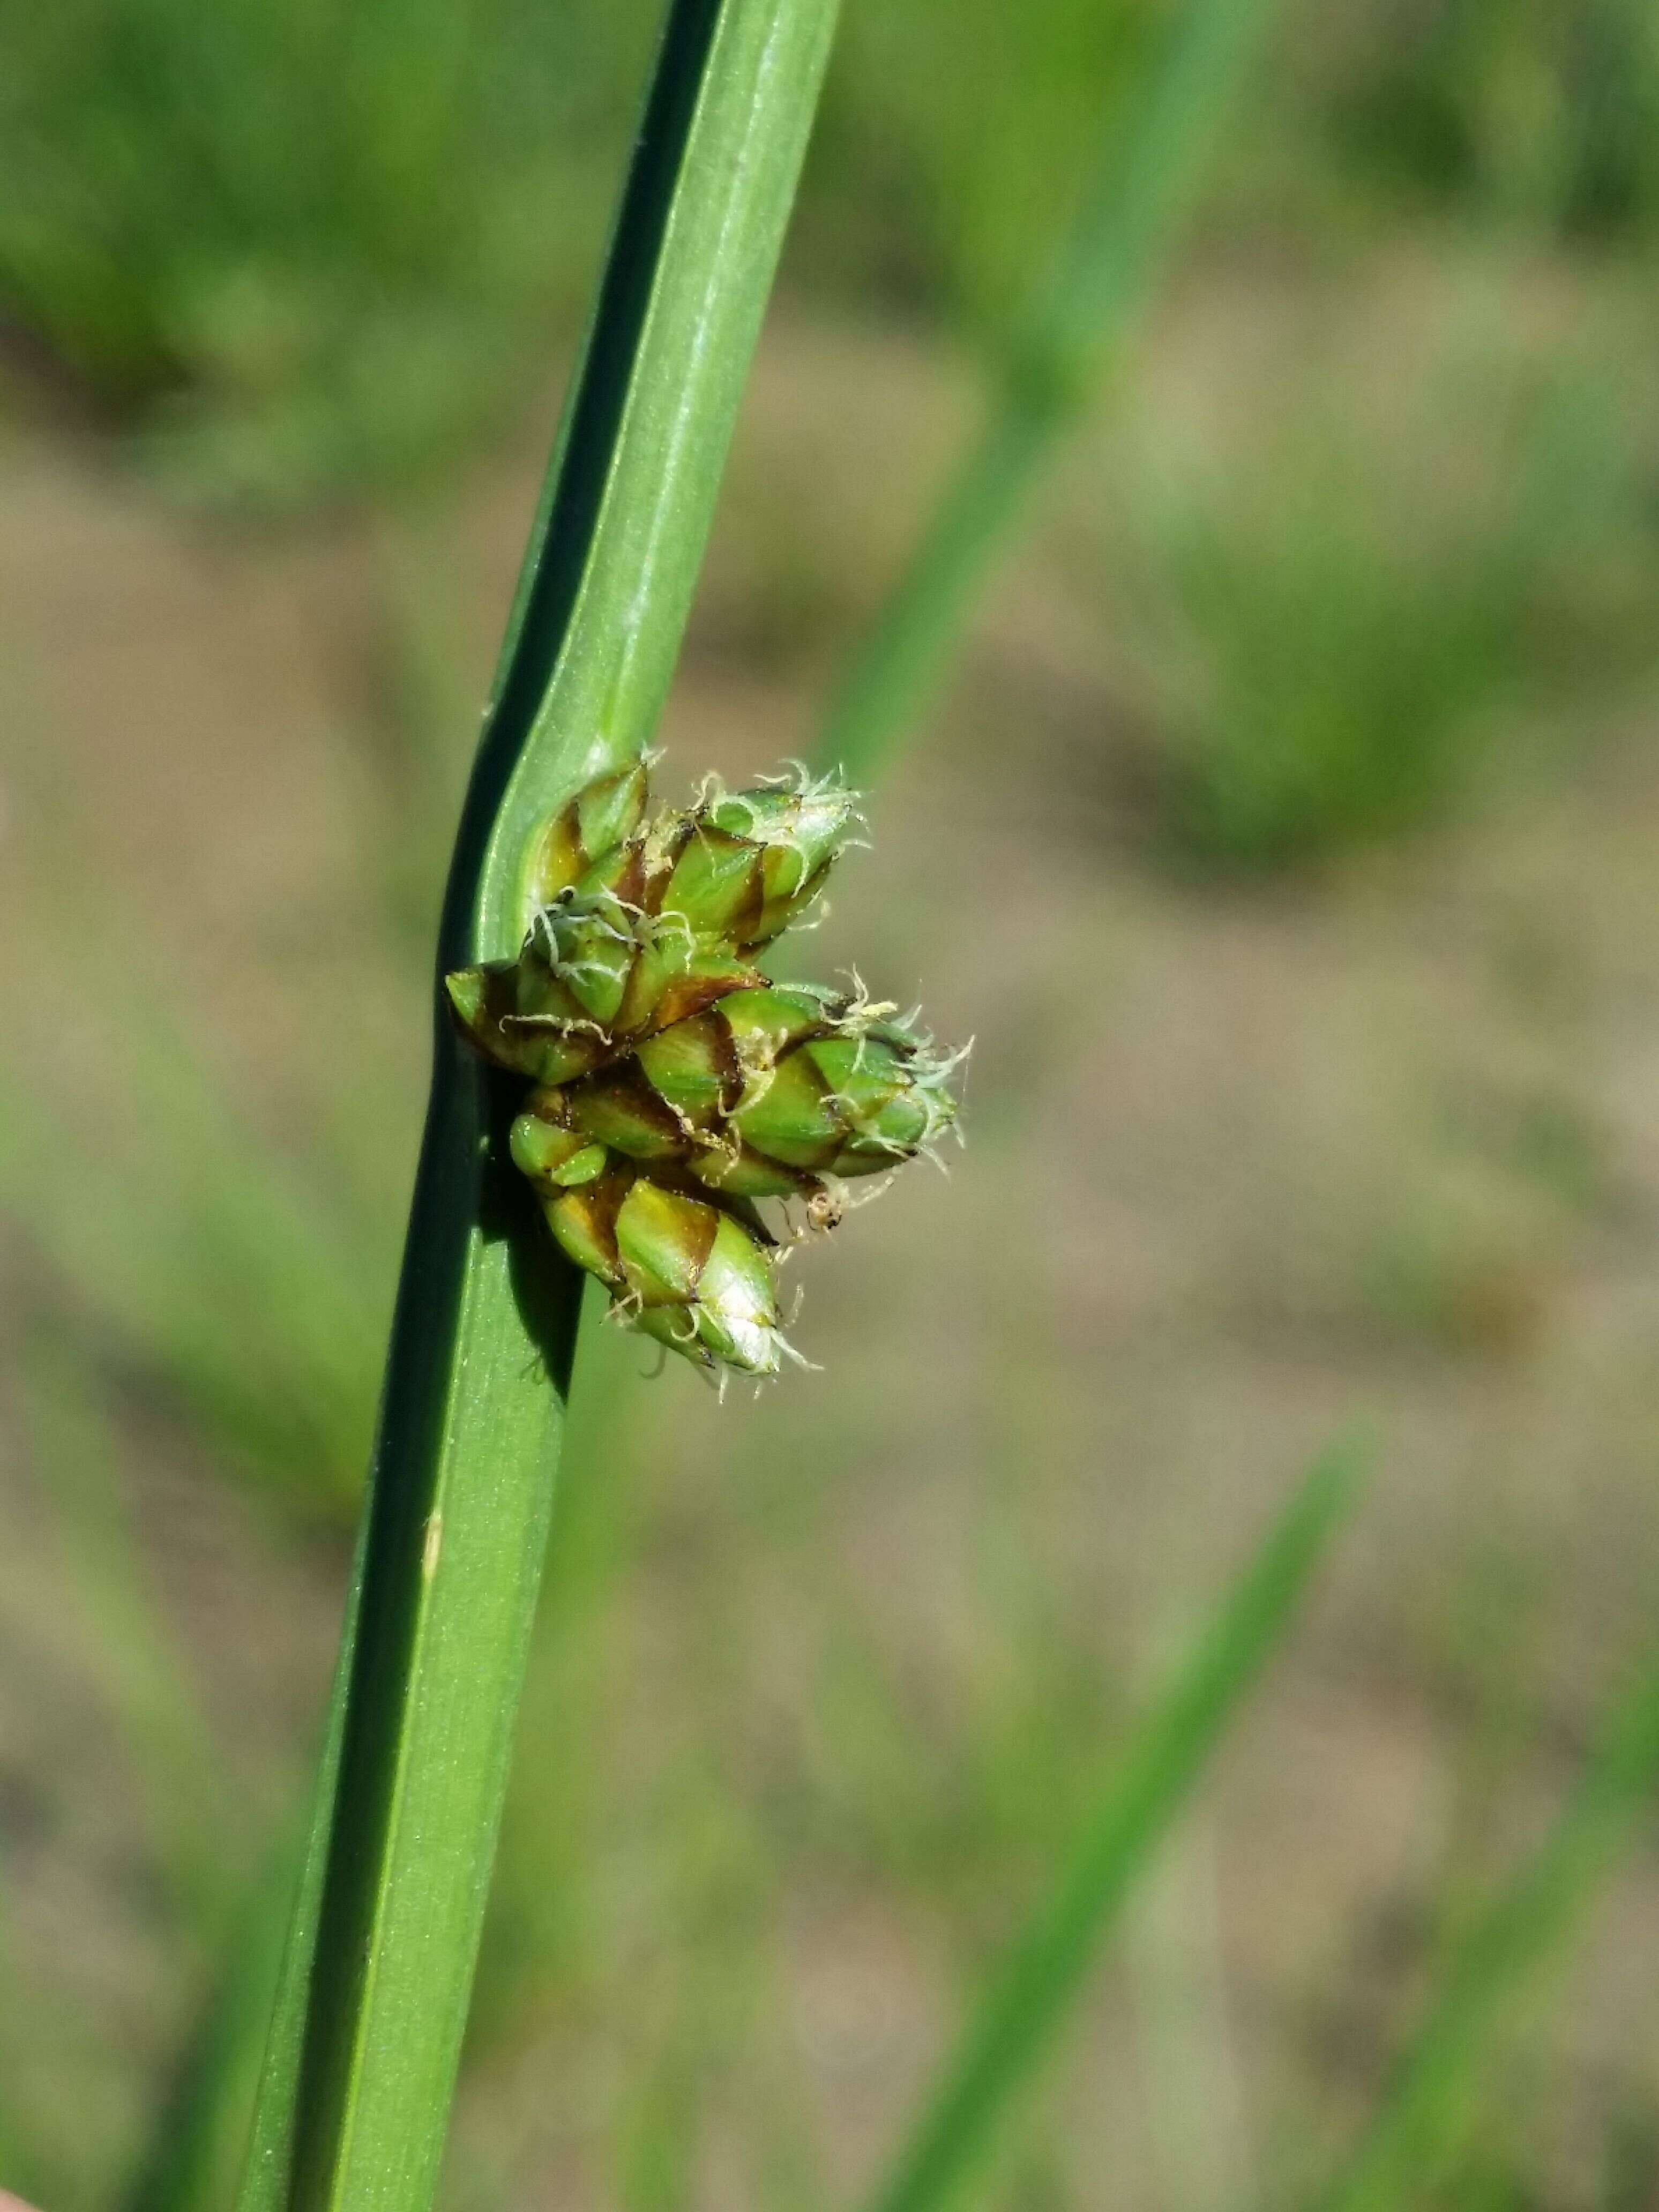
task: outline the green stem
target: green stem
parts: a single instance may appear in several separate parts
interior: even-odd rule
[[[1000,394],[982,432],[948,487],[908,567],[856,654],[826,718],[818,750],[821,766],[841,768],[851,783],[866,786],[930,702],[957,646],[977,592],[1011,538],[1045,463],[1097,389],[1114,349],[1167,267],[1272,0],[1191,0],[1130,131],[1109,138],[1079,216],[1045,283],[1034,293],[1006,354]]]
[[[239,2212],[421,2212],[433,2197],[465,2017],[545,1540],[580,1293],[505,1159],[501,1086],[465,1054],[438,1014],[434,1079],[315,1821],[278,1993]],[[458,837],[440,934],[439,970],[514,951],[525,922],[523,878],[531,830],[580,781],[635,755],[649,739],[672,678],[746,369],[759,329],[834,27],[835,0],[674,0],[578,384],[534,531]]]

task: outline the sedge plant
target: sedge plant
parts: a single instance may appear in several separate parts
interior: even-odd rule
[[[239,2203],[240,2212],[329,2207],[418,2212],[435,2190],[536,1597],[580,1303],[580,1279],[538,1230],[529,1190],[506,1155],[501,1087],[461,1044],[439,1008],[434,1077],[371,1476],[309,1845],[299,1886]],[[440,932],[439,975],[514,956],[530,917],[526,872],[537,830],[579,788],[638,761],[667,694],[736,411],[795,186],[833,29],[834,0],[674,0],[591,332],[523,574],[458,838]]]
[[[671,1288],[708,1217],[721,1229],[753,1195],[836,1204],[835,1179],[908,1156],[949,1121],[939,1065],[883,1011],[744,972],[711,1005],[610,1037],[627,1048],[556,1068],[509,1051],[484,997],[450,990],[471,1042],[539,1086],[510,1133],[501,1124],[501,1096],[440,1026],[435,1084],[366,1525],[319,1799],[263,2081],[241,2205],[418,2203],[430,2196],[461,2029],[534,1586],[577,1306],[526,1202],[533,1193],[559,1241],[637,1321],[667,1307],[665,1344],[744,1367],[740,1340],[712,1343],[695,1297],[650,1301],[621,1235],[623,1206],[675,1201],[680,1218],[654,1224],[645,1271]],[[544,823],[569,823],[608,782],[629,782],[662,700],[829,32],[829,8],[727,3],[675,8],[580,386],[515,610],[447,900],[441,961],[450,977],[514,977],[510,1018],[548,1018],[517,995],[528,965],[542,990],[589,981],[596,935],[641,958],[611,884],[583,883],[602,851],[556,881]],[[1322,1468],[1111,1786],[1055,1906],[1020,1948],[880,2201],[914,2209],[942,2199],[969,2169],[1075,1996],[1096,1945],[1288,1613],[1335,1512],[1341,1469]],[[1185,161],[1243,50],[1247,12],[1225,0],[1200,0],[1153,102],[1115,237],[1120,273],[1094,295],[1097,326],[1127,310],[1183,192]],[[1019,469],[998,482],[1018,493],[1081,388],[1060,377],[1040,407],[1016,406]],[[814,1124],[779,1126],[778,1109],[808,1070]],[[728,1100],[718,1076],[745,1038],[763,1055]],[[730,831],[719,796],[690,832],[700,851]],[[572,891],[589,898],[583,942],[560,941]],[[686,910],[657,896],[626,903],[655,920]],[[179,2108],[214,2117],[185,2075]],[[923,656],[930,674],[966,599]],[[657,1042],[678,1033],[696,1049],[677,1059]],[[593,1012],[563,1010],[567,1043]],[[912,710],[915,696],[889,689],[887,712]],[[204,2071],[212,2078],[219,2031],[210,2022]],[[764,940],[718,931],[739,955]],[[224,1992],[224,2019],[246,2003],[239,1985]]]
[[[550,706],[537,718],[541,693],[560,655],[561,623],[571,623],[580,588],[584,532],[594,528],[594,508],[606,483],[607,439],[618,441],[622,406],[613,386],[649,304],[653,225],[661,229],[663,204],[677,186],[663,139],[649,142],[635,173],[618,232],[605,294],[589,349],[587,374],[566,434],[556,511],[542,515],[501,663],[489,746],[495,775],[504,772],[507,750],[536,726],[535,766],[524,763],[518,787],[526,794],[532,787],[550,794],[604,763],[592,743],[580,762],[562,768],[561,755],[576,745]],[[1054,316],[1062,301],[1069,301],[1070,327],[1080,337],[1092,319],[1094,350],[1100,351],[1156,277],[1175,216],[1192,200],[1214,121],[1251,43],[1250,7],[1261,10],[1266,0],[1195,0],[1161,69],[1137,101],[1141,121],[1132,129],[1127,159],[1115,140],[1106,155],[1085,216],[1060,266],[1047,319],[1039,313],[1030,320],[1030,331],[1058,333]],[[336,1389],[337,1372],[353,1375],[361,1365],[362,1316],[355,1300],[355,1269],[337,1265],[336,1252],[315,1237],[296,1237],[295,1209],[280,1204],[270,1210],[283,1235],[273,1239],[269,1218],[257,1221],[245,1249],[216,1255],[214,1270],[245,1282],[273,1249],[281,1247],[307,1281],[341,1285],[341,1297],[329,1304],[317,1340],[294,1347],[292,1370],[282,1371],[294,1314],[313,1310],[315,1302],[286,1293],[273,1299],[268,1323],[256,1333],[261,1352],[274,1346],[270,1386],[255,1401],[248,1401],[249,1361],[240,1328],[222,1344],[222,1302],[210,1298],[183,1317],[173,1340],[161,1348],[170,1376],[182,1363],[187,1396],[216,1419],[228,1408],[239,1455],[247,1449],[246,1431],[253,1434],[258,1458],[282,1470],[284,1481],[300,1480],[331,1510],[348,1505],[353,1492],[358,1411],[351,1389]],[[177,2206],[214,2201],[221,2154],[205,2148],[221,2143],[243,2106],[247,2068],[236,2037],[227,2033],[227,2023],[240,2022],[242,2039],[258,2014],[258,1994],[270,1982],[270,1923],[282,1917],[283,1881],[280,1869],[263,1883],[246,1916],[246,1960],[228,1958],[213,2002],[185,2049],[169,2105],[166,2139],[144,2162],[134,2202],[149,2205],[160,2186]],[[189,1147],[193,1173],[181,1187],[204,1223],[204,1236],[216,1232],[220,1219],[247,1210],[247,1193],[264,1189],[242,1146],[212,1143],[207,1148],[216,1165],[223,1155],[228,1170],[205,1194],[198,1188],[203,1139],[193,1127]],[[260,2154],[270,2171],[284,2172],[289,2154],[282,2125],[270,2119],[289,2091],[269,2086],[262,2106]],[[884,635],[912,630],[933,596],[913,581],[900,586],[881,629]],[[582,1194],[543,1175],[536,1188],[551,1223],[577,1212]],[[317,1395],[306,1377],[313,1366],[326,1369],[330,1416],[338,1398],[340,1418],[328,1420],[326,1436],[308,1435],[303,1425],[316,1419]],[[303,2010],[308,1936],[297,1938],[288,2007],[290,2034]],[[642,744],[653,708],[629,713],[626,732],[619,725],[612,750],[618,762],[633,758],[628,746]],[[910,714],[917,702],[915,694],[880,686],[887,718]],[[960,619],[932,639],[927,658],[933,669],[957,641]],[[321,1881],[319,1838],[307,1881],[305,1910],[314,1914]],[[1029,449],[1032,467],[1064,424],[1061,415],[1045,418],[1044,436]],[[855,751],[866,772],[881,765],[883,745],[860,744]],[[638,488],[647,471],[635,465],[631,471],[632,495],[640,514],[647,510]],[[173,1039],[167,1062],[172,1070],[193,1065]],[[167,1286],[192,1279],[189,1266],[164,1272]],[[567,652],[562,687],[567,698],[572,691],[574,661]],[[1000,530],[1018,520],[1018,499],[1000,513]],[[666,50],[669,57],[684,51],[684,36],[678,32]],[[783,1164],[797,1184],[813,1170]],[[658,1091],[648,1104],[659,1123],[664,1094]],[[511,859],[511,835],[496,848],[497,859]],[[453,888],[447,938],[453,937],[457,895]],[[653,681],[661,692],[663,655],[658,653]],[[219,1180],[234,1200],[234,1206],[219,1204]],[[482,817],[476,805],[470,815],[471,835],[477,836]],[[589,592],[586,629],[591,636],[595,602]],[[623,533],[613,526],[607,545],[612,554]],[[530,803],[527,799],[514,817],[522,831]],[[627,1297],[630,1285],[613,1279],[608,1287]],[[495,951],[481,936],[467,951]],[[1070,386],[1070,400],[1081,404],[1082,383]],[[531,1128],[525,1135],[547,1141],[547,1131]],[[173,2124],[181,2112],[191,2117],[182,2130]],[[586,693],[590,712],[598,693],[592,684]],[[678,184],[680,206],[687,205],[684,179]],[[538,888],[544,896],[553,886],[545,875]],[[742,369],[735,356],[727,365],[735,378]],[[817,1157],[823,1158],[823,1132],[817,1132]],[[154,1308],[149,1300],[138,1310],[148,1318]],[[614,380],[608,405],[605,380]],[[718,424],[708,450],[719,445]],[[686,568],[696,567],[693,547]],[[649,172],[646,155],[659,165]],[[830,1010],[844,1020],[846,1008]],[[638,440],[629,448],[637,459]],[[732,404],[730,386],[722,404]],[[713,137],[704,134],[705,155]],[[677,589],[688,588],[683,574]]]

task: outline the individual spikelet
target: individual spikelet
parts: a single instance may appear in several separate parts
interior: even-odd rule
[[[766,945],[800,919],[819,894],[836,859],[846,848],[859,822],[856,798],[835,776],[816,779],[798,764],[783,775],[735,793],[727,793],[716,777],[708,779],[691,808],[665,813],[647,836],[656,912],[682,917],[694,935],[749,953]]]
[[[775,1376],[785,1358],[799,1358],[781,1331],[767,1231],[756,1217],[745,1222],[735,1209],[653,1181],[630,1162],[602,1159],[595,1170],[568,1183],[539,1170],[534,1156],[515,1142],[514,1156],[536,1185],[548,1226],[568,1257],[606,1285],[620,1318],[717,1376],[726,1369],[762,1379]]]

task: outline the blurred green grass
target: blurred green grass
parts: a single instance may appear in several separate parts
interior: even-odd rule
[[[570,0],[555,10],[505,0],[434,0],[339,10],[299,0],[204,10],[188,0],[72,0],[8,26],[0,100],[0,290],[27,362],[96,416],[131,428],[149,461],[193,496],[281,511],[431,472],[512,410],[549,338],[580,311],[657,17],[650,0]],[[849,23],[815,162],[799,253],[830,289],[863,283],[873,260],[890,290],[994,325],[1024,287],[1027,262],[1051,235],[1054,191],[1074,188],[1097,128],[1103,89],[1129,83],[1155,8],[1050,0],[1018,19],[982,0],[971,11],[912,0]]]
[[[1659,118],[1659,43],[1650,10],[1627,0],[1590,0],[1583,5],[1505,4],[1505,0],[1437,0],[1430,6],[1348,12],[1334,35],[1349,42],[1346,80],[1331,116],[1333,138],[1360,173],[1434,201],[1477,201],[1501,216],[1595,240],[1626,235],[1651,225],[1659,201],[1654,127]]]
[[[788,1402],[727,1412],[644,1389],[629,1348],[600,1331],[583,1354],[604,1472],[562,1499],[448,2187],[456,2208],[847,2202],[878,2168],[966,1996],[1087,1810],[1084,1778],[1122,1736],[1147,1654],[1238,1553],[1268,1478],[1361,1392],[1387,1407],[1401,1439],[1365,1557],[1208,1794],[1219,2019],[1192,2029],[1237,2070],[1253,2189],[1293,2201],[1368,2111],[1468,1909],[1557,1790],[1652,1594],[1652,52],[1645,17],[1615,4],[1293,12],[1200,246],[982,625],[927,763],[902,775],[844,899],[943,1024],[981,1030],[974,1148],[952,1190],[897,1194],[813,1272],[805,1323],[831,1364]],[[21,2002],[0,2012],[8,2151],[46,2212],[118,2202],[143,2156],[223,1923],[308,1754],[419,1113],[416,1029],[434,884],[500,580],[477,545],[512,540],[527,493],[512,449],[597,252],[653,12],[644,5],[214,11],[140,0],[12,13],[0,34],[0,290],[21,369],[7,417],[9,912],[27,954],[2,993],[7,1379],[0,1846]],[[1148,6],[855,2],[670,746],[766,768],[899,558],[1007,320],[1164,17]],[[1652,2193],[1653,2014],[1631,1982],[1654,1908],[1649,1843],[1544,2016],[1508,2016],[1459,2161],[1431,2201],[1635,2207]],[[220,750],[278,812],[259,741],[197,701],[169,731],[130,721],[155,674],[123,640],[132,573],[182,544],[220,580],[209,607],[168,585],[180,659],[224,659],[252,716],[270,695],[336,839],[250,890],[261,848],[169,788],[179,818],[130,831],[120,817],[154,753]],[[1182,1963],[1148,1948],[1090,1995],[1077,2048],[1008,2136],[988,2203],[1177,2206],[1179,2162],[1160,2154],[1138,2057]],[[336,623],[312,691],[248,642],[286,588],[284,562]],[[299,548],[198,538],[142,506],[148,487],[300,524]],[[1018,714],[1024,770],[976,795],[975,729]],[[198,941],[193,855],[245,840],[205,874],[254,918]],[[98,429],[71,468],[37,405],[44,386]],[[343,555],[303,520],[362,509]],[[107,493],[84,455],[142,464]]]
[[[1207,480],[1166,489],[1152,522],[1145,629],[1168,634],[1162,657],[1165,732],[1154,769],[1157,805],[1170,842],[1199,863],[1273,871],[1418,827],[1527,767],[1528,717],[1565,694],[1579,713],[1646,672],[1643,616],[1656,550],[1605,393],[1583,372],[1507,405],[1500,363],[1471,392],[1432,388],[1411,422],[1390,409],[1376,428],[1321,423],[1318,392],[1308,389],[1297,427],[1278,426],[1267,448],[1211,466]]]
[[[577,296],[608,209],[608,179],[596,153],[641,66],[649,11],[571,5],[550,11],[500,0],[333,9],[300,0],[204,9],[185,0],[72,0],[70,6],[13,16],[6,34],[1,288],[19,325],[94,413],[131,423],[187,485],[289,509],[374,479],[429,466],[501,408],[526,357],[527,319]]]

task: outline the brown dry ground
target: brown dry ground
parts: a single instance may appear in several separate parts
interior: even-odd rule
[[[817,2200],[811,2166],[841,2201],[878,2160],[979,1962],[1039,1883],[1103,1750],[1312,1449],[1357,1412],[1381,1423],[1380,1473],[1308,1620],[1227,1750],[1004,2170],[1005,2201],[1107,2208],[1218,2205],[1307,2172],[1360,2112],[1449,1931],[1557,1802],[1650,1615],[1659,1564],[1658,750],[1636,708],[1570,779],[1492,795],[1468,818],[1286,886],[1205,884],[1159,866],[1113,764],[1127,741],[1109,635],[1051,557],[1057,517],[1097,497],[1104,438],[1069,459],[1035,550],[1015,564],[936,729],[891,778],[810,959],[927,1006],[943,1036],[975,1033],[969,1146],[947,1185],[921,1169],[807,1261],[800,1342],[825,1370],[718,1408],[682,1373],[647,1386],[635,1350],[607,1343],[591,1388],[612,1400],[606,1460],[572,1475],[566,1525],[586,1536],[574,1630],[550,1627],[510,1831],[521,1915],[564,1881],[578,1899],[482,2029],[458,2130],[455,2203],[546,2208],[659,2203],[650,2100],[700,2112],[684,2188],[698,2207]],[[441,507],[299,538],[234,540],[166,514],[87,456],[20,432],[0,453],[0,708],[9,763],[3,890],[15,1076],[50,1111],[53,1188],[127,1110],[100,1044],[136,968],[223,1080],[255,1146],[301,1152],[337,1119],[372,1115],[376,1190],[404,1179],[421,1108],[420,964],[379,921],[366,866],[383,796],[386,605],[410,577],[461,702],[480,690],[532,496],[544,422]],[[145,1705],[100,1609],[128,1569],[47,1494],[17,1401],[0,1431],[0,1923],[23,2004],[1,2003],[9,2102],[78,2147],[59,2212],[107,2198],[202,1971],[168,1891],[123,1704]],[[903,343],[785,324],[769,340],[665,745],[671,782],[808,748],[813,690],[969,410],[959,379]],[[240,1873],[301,1774],[334,1630],[342,1553],[220,1471],[199,1437],[137,1384],[123,1395],[119,1466],[162,1638],[185,1654],[221,1795],[199,1851]],[[1498,2054],[1494,2123],[1553,2204],[1595,2203],[1610,2128],[1659,2109],[1659,1858],[1639,1847]],[[54,1266],[24,1212],[5,1249],[11,1373]],[[366,1334],[387,1306],[390,1241],[362,1253]],[[461,720],[432,811],[442,817],[467,743]]]

